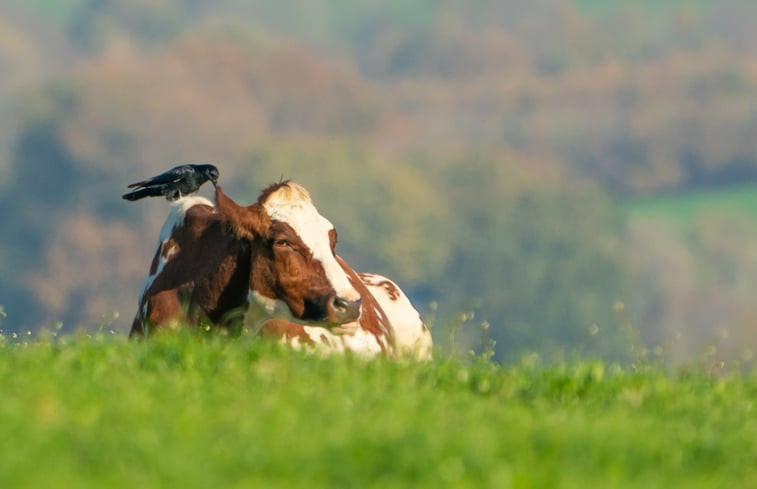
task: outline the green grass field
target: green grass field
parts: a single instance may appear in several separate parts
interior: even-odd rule
[[[741,217],[754,220],[757,215],[757,186],[750,184],[738,186],[717,188],[684,193],[637,199],[629,202],[626,206],[630,218],[649,218],[662,219],[677,227],[685,232],[695,225],[698,219],[708,214],[715,214]]]
[[[320,358],[283,350],[251,339],[172,337],[141,343],[127,342],[123,338],[98,336],[21,342],[4,339],[0,345],[0,488],[330,487],[661,488],[757,488],[757,376],[737,375],[715,378],[704,372],[672,373],[653,367],[636,369],[586,361],[545,367],[532,359],[515,366],[501,366],[479,358],[465,361],[440,358],[429,364],[365,361],[352,357]]]
[[[575,0],[575,4],[580,8],[591,13],[603,13],[621,10],[630,6],[640,6],[650,12],[668,12],[672,10],[692,7],[703,8],[713,7],[717,4],[712,0],[613,0]]]

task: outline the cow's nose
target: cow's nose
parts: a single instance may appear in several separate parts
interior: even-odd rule
[[[350,300],[343,298],[337,295],[333,300],[333,304],[336,309],[341,310],[346,310],[350,308],[355,306],[359,307],[361,303],[361,298],[357,298],[356,300]]]
[[[339,296],[335,296],[332,302],[332,307],[336,317],[340,323],[349,322],[358,319],[360,313],[361,299],[360,297],[355,300],[348,300]]]

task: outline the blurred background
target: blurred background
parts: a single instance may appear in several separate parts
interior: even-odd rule
[[[264,186],[284,176],[309,188],[319,209],[336,224],[340,236],[339,253],[356,268],[394,277],[430,321],[437,343],[445,344],[452,333],[473,349],[496,339],[496,358],[507,361],[531,350],[546,355],[577,353],[611,359],[659,358],[676,363],[699,361],[751,364],[757,345],[757,26],[757,3],[745,0],[412,0],[227,0],[1,0],[0,9],[0,296],[5,334],[62,325],[64,332],[106,326],[126,332],[169,204],[158,198],[131,204],[120,198],[127,184],[183,163],[213,163],[221,169],[221,184],[239,203],[252,203]]]

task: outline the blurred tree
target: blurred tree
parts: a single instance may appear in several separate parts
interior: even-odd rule
[[[0,288],[15,299],[4,303],[6,310],[17,326],[17,321],[28,327],[40,322],[44,317],[38,303],[32,297],[25,280],[27,273],[40,265],[39,260],[58,222],[69,209],[75,192],[81,188],[83,174],[79,172],[61,140],[58,129],[49,121],[34,121],[21,132],[16,143],[9,180],[14,183],[7,186],[0,200],[0,220],[3,224],[4,234],[14,238],[4,243],[4,254],[3,272],[0,276]]]
[[[126,37],[142,48],[153,49],[178,37],[205,9],[204,2],[197,0],[80,0],[74,11],[68,18],[68,36],[74,46],[90,54],[97,54],[106,47],[112,38]]]
[[[478,318],[487,320],[491,325],[489,334],[497,341],[500,359],[531,349],[554,353],[585,349],[584,353],[600,354],[622,359],[625,339],[613,307],[628,292],[627,270],[624,264],[623,238],[624,228],[622,214],[600,190],[591,184],[570,181],[553,172],[534,171],[525,167],[524,161],[516,164],[508,157],[494,159],[481,155],[470,155],[447,169],[442,181],[455,183],[448,186],[450,237],[453,248],[450,259],[433,282],[448,317],[457,309],[473,306]]]

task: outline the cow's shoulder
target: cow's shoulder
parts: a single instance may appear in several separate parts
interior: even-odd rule
[[[398,355],[410,354],[422,359],[427,359],[431,357],[432,338],[429,330],[419,313],[412,304],[407,296],[395,282],[383,276],[369,273],[359,273],[358,276],[384,311],[392,327],[396,351]]]

